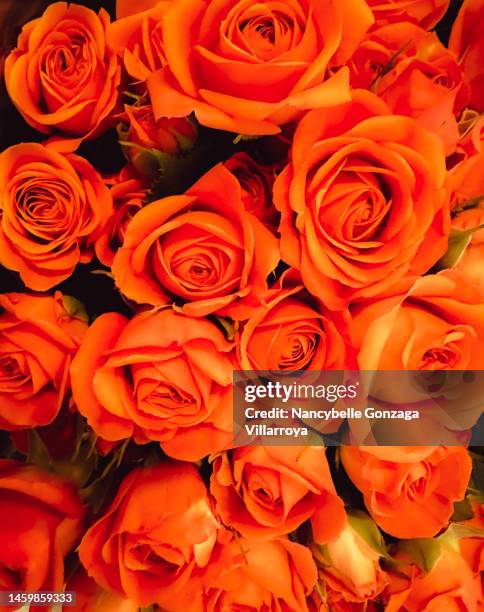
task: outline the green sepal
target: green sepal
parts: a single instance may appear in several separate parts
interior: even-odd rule
[[[464,230],[459,229],[455,227],[451,229],[449,237],[447,251],[437,263],[435,267],[436,270],[442,270],[455,267],[459,262],[463,256],[472,238],[472,234],[477,231],[484,228],[484,223],[476,227]]]
[[[441,542],[439,538],[421,538],[417,539],[402,541],[398,549],[408,554],[425,573],[429,573],[441,556],[442,550]]]
[[[451,522],[461,522],[474,518],[474,513],[468,496],[462,500],[458,502],[454,502],[454,511],[451,517]]]
[[[378,527],[371,517],[364,512],[359,510],[352,510],[348,512],[348,521],[350,525],[368,546],[382,557],[390,559],[390,557],[383,537]]]
[[[86,323],[89,323],[89,317],[86,311],[83,303],[77,299],[71,296],[63,295],[62,298],[64,308],[66,312],[70,317],[78,319]]]
[[[38,432],[34,429],[30,429],[28,432],[28,452],[26,462],[33,464],[42,470],[47,471],[51,471],[52,467],[52,460],[46,446]]]

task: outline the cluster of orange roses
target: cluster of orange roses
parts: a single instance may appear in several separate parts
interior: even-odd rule
[[[0,152],[0,264],[25,290],[0,289],[0,591],[76,591],[78,610],[136,612],[141,608],[172,612],[366,612],[483,611],[484,554],[483,455],[479,448],[463,446],[341,447],[236,446],[233,441],[232,380],[234,370],[484,370],[484,0],[463,0],[445,45],[433,30],[454,2],[439,0],[117,0],[116,19],[78,3],[54,2],[23,26],[15,45],[0,62],[7,96],[35,136]],[[125,302],[118,312],[103,307],[91,321],[82,303],[90,289],[79,285],[75,298],[65,294],[62,282],[75,286],[80,263],[104,279]],[[99,171],[89,149],[110,133],[125,161],[114,175]]]

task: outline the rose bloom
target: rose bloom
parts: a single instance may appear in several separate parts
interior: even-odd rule
[[[374,13],[377,24],[389,22],[412,20],[418,23],[425,29],[430,29],[437,24],[444,15],[449,5],[449,0],[366,0]]]
[[[79,548],[79,557],[88,574],[103,588],[115,592],[145,607],[157,602],[163,609],[188,610],[194,595],[214,580],[227,561],[222,542],[225,534],[214,517],[205,486],[195,467],[187,463],[166,462],[153,467],[136,469],[126,477],[109,509],[86,533]]]
[[[121,596],[113,591],[105,590],[98,585],[94,580],[89,577],[83,567],[81,566],[68,582],[65,588],[65,592],[72,591],[76,592],[76,601],[75,605],[70,604],[62,607],[62,612],[139,612],[139,605],[134,601]]]
[[[109,191],[96,171],[86,160],[73,154],[63,155],[37,143],[26,143],[13,146],[0,153],[0,263],[7,268],[17,271],[27,287],[39,291],[48,290],[70,276],[79,262],[88,263],[93,257],[94,243],[103,230],[112,213],[112,201]]]
[[[247,211],[253,214],[261,221],[270,228],[277,226],[278,214],[273,204],[272,197],[272,188],[274,180],[274,174],[271,170],[260,165],[251,157],[246,152],[238,152],[224,162],[224,166],[234,174],[240,183],[242,191],[242,200]]]
[[[445,163],[443,148],[439,138],[422,129],[413,119],[392,115],[386,105],[370,92],[359,90],[353,93],[354,101],[329,109],[312,111],[301,121],[295,133],[290,163],[277,178],[274,187],[275,206],[281,213],[281,254],[284,261],[300,271],[305,287],[331,309],[343,309],[352,301],[377,295],[406,275],[426,272],[446,251],[450,226],[448,201],[444,187]]]
[[[317,304],[312,302],[309,296],[297,288],[278,292],[264,305],[254,310],[252,315],[239,329],[236,335],[236,344],[240,369],[247,370],[285,371],[343,369],[348,362],[345,342],[341,333],[333,321],[323,314]]]
[[[266,539],[293,531],[310,518],[315,540],[320,543],[334,540],[344,528],[346,521],[343,502],[337,495],[332,480],[324,449],[320,447],[271,447],[254,446],[239,448],[217,456],[214,461],[210,489],[216,503],[216,508],[223,522],[240,532],[245,538]]]
[[[127,226],[136,212],[142,207],[149,191],[150,183],[148,179],[137,174],[131,165],[126,165],[119,174],[104,181],[109,188],[113,203],[113,213],[110,217],[104,230],[95,243],[95,252],[97,257],[103,265],[110,267],[113,262],[115,254],[123,243]]]
[[[456,117],[468,101],[469,91],[463,80],[462,71],[454,55],[441,44],[434,32],[427,32],[415,24],[404,22],[388,25],[371,32],[362,43],[352,58],[350,63],[351,81],[354,87],[369,88],[387,103],[394,114],[413,117],[426,129],[436,134],[442,139],[448,155],[453,152],[460,137]]]
[[[235,318],[244,318],[253,306],[257,306],[267,291],[267,275],[276,268],[279,258],[278,240],[256,217],[245,210],[239,182],[221,163],[213,168],[184,194],[166,197],[147,205],[134,216],[127,229],[124,244],[115,257],[112,269],[117,287],[127,297],[139,303],[161,306],[179,299],[184,301],[183,311],[193,316],[203,316],[215,312]]]
[[[230,355],[232,347],[215,324],[205,319],[194,318],[166,309],[153,314],[145,313],[136,316],[130,321],[118,313],[108,313],[100,316],[89,329],[71,368],[72,388],[75,403],[96,433],[105,439],[113,441],[133,437],[138,444],[157,440],[168,455],[185,460],[194,461],[223,448],[231,439],[232,394],[231,389],[233,367]]]
[[[135,0],[135,2],[129,2],[118,0],[116,4],[117,12],[117,20],[108,27],[107,38],[110,45],[119,57],[123,59],[124,65],[127,72],[135,81],[142,82],[152,73],[163,67],[166,63],[164,51],[162,28],[162,18],[170,4],[169,0],[154,1],[150,0]]]
[[[482,293],[477,286],[468,285],[464,275],[455,270],[419,278],[408,291],[396,291],[388,296],[363,304],[352,309],[353,322],[352,326],[354,346],[358,351],[359,368],[366,370],[449,370],[484,369],[484,358],[481,347],[484,336],[484,321],[482,317]]]
[[[34,128],[46,134],[54,135],[58,147],[70,151],[75,150],[83,139],[97,134],[102,127],[105,120],[113,111],[117,102],[120,73],[117,57],[106,44],[106,30],[109,23],[108,13],[103,9],[97,14],[84,6],[57,2],[48,7],[41,17],[28,22],[23,28],[17,42],[17,46],[7,58],[5,65],[5,81],[10,97],[26,121]]]
[[[465,0],[453,25],[449,42],[449,48],[459,58],[464,73],[468,79],[471,87],[471,94],[470,107],[481,113],[484,112],[484,72],[482,66],[482,59],[484,52],[484,43],[482,35],[482,30],[484,26],[484,0]]]
[[[379,561],[381,555],[372,548],[362,538],[352,526],[347,525],[336,540],[327,544],[323,555],[317,546],[313,547],[313,553],[320,569],[320,575],[326,591],[328,600],[336,610],[346,610],[352,605],[369,602],[377,597],[387,585],[388,581],[386,573],[382,570]]]
[[[317,571],[309,549],[302,545],[283,538],[276,538],[266,542],[259,542],[239,538],[232,543],[233,555],[232,565],[226,567],[219,577],[205,591],[193,608],[186,608],[191,612],[218,612],[222,610],[242,610],[264,612],[293,610],[299,612],[309,612],[307,598],[316,584]]]
[[[398,538],[418,538],[433,537],[442,529],[446,527],[454,510],[453,503],[463,499],[471,475],[472,463],[466,448],[458,446],[444,447],[403,447],[368,447],[343,446],[341,454],[343,465],[348,475],[358,489],[363,493],[365,505],[375,522],[387,533]]]
[[[133,105],[125,105],[125,113],[120,117],[122,121],[118,128],[118,133],[126,156],[139,173],[152,178],[157,178],[160,168],[160,161],[161,157],[158,152],[174,155],[180,154],[191,148],[197,136],[197,130],[193,123],[187,118],[162,118],[155,121],[151,104],[141,106]]]
[[[0,428],[11,431],[49,424],[54,420],[59,411],[69,387],[69,366],[74,355],[87,328],[87,324],[70,311],[71,298],[62,296],[58,291],[54,296],[46,296],[12,293],[0,295]]]
[[[475,578],[463,558],[452,547],[443,544],[440,556],[429,572],[425,572],[403,553],[397,553],[396,557],[398,564],[396,573],[390,574],[392,581],[385,594],[386,605],[385,612],[445,612],[449,611],[477,612],[482,609],[482,592],[479,582]]]
[[[48,591],[63,591],[64,583],[64,558],[74,547],[81,533],[84,510],[74,486],[58,477],[17,461],[0,460],[0,568],[0,590],[29,592]]]
[[[254,0],[196,0],[174,0],[164,14],[162,21],[162,37],[166,66],[150,75],[147,82],[156,117],[182,117],[193,112],[200,123],[209,127],[250,135],[277,134],[280,125],[295,118],[307,109],[339,103],[349,100],[348,72],[345,67],[332,76],[328,68],[346,63],[373,21],[373,16],[364,0],[313,0],[269,2],[261,3]]]

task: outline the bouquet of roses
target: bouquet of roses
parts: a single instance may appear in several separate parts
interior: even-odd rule
[[[484,456],[475,427],[483,408],[454,424],[457,445],[240,445],[233,432],[234,371],[423,371],[484,371],[484,0],[117,0],[116,7],[108,2],[0,2],[2,86],[0,140],[0,610],[33,607],[107,612],[149,610],[181,612],[484,611]]]

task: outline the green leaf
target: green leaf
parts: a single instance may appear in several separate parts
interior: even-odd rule
[[[112,486],[115,474],[121,464],[127,447],[131,439],[127,439],[117,448],[113,452],[108,462],[99,476],[87,486],[80,490],[81,496],[90,504],[94,514],[97,514],[101,509],[108,493]]]
[[[109,270],[105,269],[96,269],[90,271],[90,274],[97,275],[103,275],[108,277],[112,279],[115,277],[113,275]]]
[[[437,539],[444,543],[452,542],[450,541],[454,540],[458,540],[462,538],[473,537],[484,537],[484,531],[476,527],[459,523],[452,523],[446,531]]]
[[[453,522],[460,522],[471,519],[473,518],[474,514],[472,507],[468,498],[464,498],[466,499],[454,503],[454,511],[452,516],[450,520]]]
[[[387,550],[382,534],[373,520],[365,512],[357,510],[351,510],[348,514],[348,521],[350,525],[358,534],[372,549],[383,557],[387,558],[390,556]]]
[[[451,229],[449,238],[447,251],[437,263],[435,268],[439,270],[452,268],[457,265],[464,254],[472,238],[472,234],[480,229],[484,228],[484,224],[479,225],[479,226],[465,230],[454,228]]]
[[[69,316],[73,318],[77,318],[89,324],[89,318],[82,302],[71,296],[63,295],[63,302],[64,308],[66,312]]]
[[[447,250],[437,264],[437,269],[447,269],[452,268],[458,264],[471,240],[472,236],[472,230],[463,230],[452,228],[449,238]]]
[[[260,137],[259,136],[249,135],[238,134],[233,140],[233,144],[236,145],[243,141],[256,140]]]
[[[39,434],[35,429],[30,429],[28,432],[28,452],[26,461],[35,465],[41,469],[47,471],[51,471],[52,461],[47,448]]]
[[[441,555],[441,543],[440,539],[430,538],[424,539],[420,539],[402,541],[399,548],[411,556],[411,557],[426,573],[430,572]]]
[[[227,318],[216,316],[215,318],[217,323],[221,326],[226,336],[227,340],[231,341],[234,339],[238,326],[238,322],[233,321]]]

